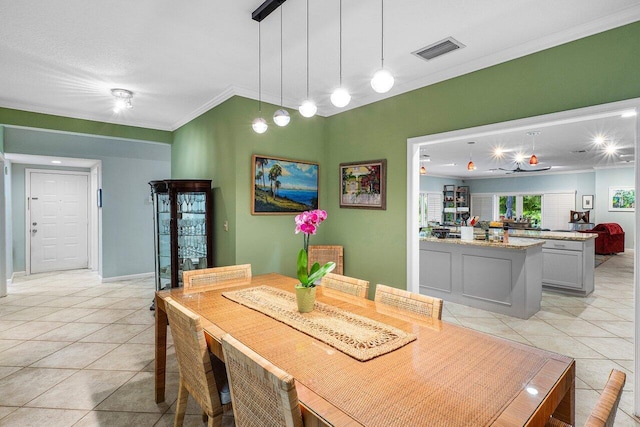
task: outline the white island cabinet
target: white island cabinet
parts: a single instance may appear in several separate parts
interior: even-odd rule
[[[465,241],[450,238],[440,239],[430,237],[420,239],[420,293],[442,299],[448,301],[520,318],[527,319],[540,310],[542,291],[542,247],[544,240],[510,238],[508,243],[491,243],[483,241]]]
[[[595,239],[598,235],[592,233],[558,232],[513,231],[512,234],[522,238],[543,239],[545,243],[542,248],[543,262],[543,276],[542,283],[544,288],[565,293],[582,296],[586,296],[592,293],[594,288]]]

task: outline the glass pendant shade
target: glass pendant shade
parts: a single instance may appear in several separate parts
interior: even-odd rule
[[[283,109],[278,109],[274,114],[273,118],[276,125],[283,127],[288,125],[290,121],[290,117],[289,113],[285,110]]]
[[[330,99],[333,105],[339,108],[344,107],[350,103],[351,97],[347,90],[341,87],[332,92]]]
[[[252,127],[255,132],[259,134],[265,133],[268,128],[268,125],[265,119],[261,117],[260,118],[256,118],[252,123]]]
[[[316,113],[317,111],[317,107],[313,101],[309,100],[305,100],[299,107],[299,111],[301,115],[307,118],[313,117]]]
[[[476,169],[475,164],[474,165],[473,161],[469,161],[467,165],[467,169],[470,171],[472,171]]]
[[[538,160],[537,156],[534,154],[533,153],[529,160],[529,164],[532,165],[537,165],[539,163]]]
[[[420,175],[426,175],[426,170],[425,166],[421,166],[420,169]]]
[[[390,72],[384,69],[381,69],[376,72],[371,80],[371,86],[375,92],[380,93],[385,93],[389,91],[393,87],[394,83],[394,79]]]

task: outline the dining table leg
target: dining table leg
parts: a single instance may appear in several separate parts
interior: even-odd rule
[[[155,400],[157,404],[165,401],[165,385],[167,336],[167,317],[165,305],[163,300],[156,295],[155,326]]]

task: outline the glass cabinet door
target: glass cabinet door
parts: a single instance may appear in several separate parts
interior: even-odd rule
[[[176,193],[177,203],[177,241],[178,253],[177,255],[179,264],[178,269],[178,280],[179,286],[182,286],[182,272],[190,270],[207,268],[208,248],[208,228],[206,211],[207,203],[207,193],[203,192],[179,192]]]
[[[158,241],[157,239],[158,267],[156,285],[157,290],[171,288],[171,213],[168,193],[157,193],[157,228]]]

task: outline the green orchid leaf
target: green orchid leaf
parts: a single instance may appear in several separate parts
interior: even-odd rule
[[[320,267],[319,263],[317,262],[315,263],[314,263],[310,270],[309,275],[311,275],[318,271]]]
[[[323,266],[313,273],[309,275],[308,280],[309,283],[313,283],[317,280],[321,278],[328,273],[334,270],[336,266],[335,262],[328,262]]]
[[[309,281],[307,270],[308,259],[307,252],[303,249],[301,249],[298,256],[297,265],[297,276],[302,285],[308,285]]]

